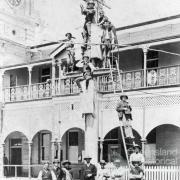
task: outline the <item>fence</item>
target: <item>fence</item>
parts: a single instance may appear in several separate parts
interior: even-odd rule
[[[145,166],[145,170],[144,179],[147,180],[180,180],[180,166]],[[125,169],[125,180],[129,180],[129,171],[128,167],[124,167]],[[113,171],[114,169],[115,168],[110,168],[110,171]]]
[[[147,180],[180,180],[180,166],[145,166],[145,172],[144,179]],[[27,177],[37,178],[38,174],[38,172],[42,169],[42,165],[30,165],[32,166],[26,165],[4,165],[4,176],[9,178],[10,177]],[[77,165],[73,165],[72,167],[73,173],[76,177],[73,178],[78,179],[80,168],[82,166]],[[128,180],[129,176],[129,171],[128,167],[122,167],[125,171],[125,179],[123,180]],[[111,173],[115,168],[113,167],[107,167],[110,171]],[[8,174],[5,174],[6,173]]]

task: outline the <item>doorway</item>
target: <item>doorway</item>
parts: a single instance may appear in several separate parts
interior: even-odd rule
[[[78,138],[79,140],[79,135],[78,131],[69,131],[68,136],[68,144],[69,142],[68,147],[68,149],[69,161],[74,163],[78,163],[78,152],[79,142]]]
[[[12,165],[22,165],[22,144],[21,139],[11,139],[10,141],[11,145],[10,156],[11,157],[10,161]],[[17,172],[15,167],[11,167],[11,175],[15,176],[15,173],[17,173],[17,176],[21,176],[22,174],[22,167],[17,167]]]

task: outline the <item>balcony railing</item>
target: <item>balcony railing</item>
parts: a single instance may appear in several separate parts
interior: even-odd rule
[[[49,83],[41,83],[33,84],[29,87],[28,85],[18,86],[11,87],[7,88],[4,89],[4,98],[5,102],[9,102],[24,101],[28,100],[37,99],[47,98],[51,97],[52,92],[51,83],[47,82]]]
[[[17,86],[6,88],[4,90],[4,96],[5,102],[10,102],[17,101],[28,100],[28,89],[29,89],[28,85],[23,85],[25,86]]]
[[[162,67],[147,69],[146,74],[147,74],[146,81],[144,81],[144,70],[129,71],[121,73],[122,86],[124,90],[132,90],[141,88],[158,87],[177,85],[179,85],[180,83],[180,65],[176,65],[174,66]],[[113,75],[113,82],[110,74],[108,74],[101,76],[97,77],[97,88],[99,92],[111,92],[114,90],[114,86],[116,91],[121,91],[120,81],[117,73],[116,71]],[[145,84],[143,83],[146,82]]]
[[[147,70],[147,87],[151,87],[156,86],[156,87],[161,86],[165,86],[176,85],[180,84],[180,65],[176,65],[176,66],[163,67],[150,69]]]
[[[116,91],[121,91],[121,82],[122,80],[122,86],[124,90],[134,90],[143,88],[147,88],[160,87],[165,86],[180,85],[180,65],[175,65],[177,66],[162,67],[150,69],[147,69],[146,74],[146,78],[144,78],[144,70],[137,70],[133,71],[121,72],[121,81],[120,80],[117,72],[113,72],[113,80],[111,77],[110,73],[106,71],[102,72],[95,72],[95,76],[94,80],[97,91],[104,93],[108,92],[109,93],[114,91],[114,86]],[[51,79],[49,82],[33,84],[29,86],[27,85],[4,88],[4,98],[5,102],[25,101],[28,100],[40,99],[49,98],[53,96],[64,95],[71,95],[78,94],[79,90],[74,80],[81,74],[75,74],[70,76],[59,79],[55,79],[54,84],[53,84]]]
[[[75,94],[79,93],[79,90],[77,86],[75,81],[75,77],[67,77],[69,78],[56,79],[55,82],[55,95],[68,95]]]
[[[144,75],[143,70],[139,70],[135,71],[130,71],[121,73],[121,79],[118,77],[118,73],[116,71],[113,75],[113,79],[112,79],[110,74],[108,74],[101,76],[97,77],[97,87],[98,91],[103,92],[109,92],[114,90],[114,86],[116,91],[120,91],[121,89],[121,82],[122,80],[122,86],[124,90],[130,90],[140,88],[144,86]]]

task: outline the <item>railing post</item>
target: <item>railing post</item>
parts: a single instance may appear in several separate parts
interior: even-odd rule
[[[29,160],[28,165],[29,165],[28,170],[28,177],[31,178],[31,162],[32,148],[32,142],[28,142],[29,151],[28,162]]]
[[[15,164],[14,168],[15,166],[15,179],[17,176],[17,166]]]
[[[32,77],[32,69],[33,67],[32,66],[28,66],[28,96],[30,101],[31,97],[31,91]]]
[[[147,79],[147,59],[148,47],[146,46],[144,47],[143,48],[143,53],[144,57],[143,62],[144,70],[143,68],[144,72],[144,87],[146,87]]]

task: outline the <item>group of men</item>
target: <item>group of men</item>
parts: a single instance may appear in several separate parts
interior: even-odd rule
[[[126,169],[121,166],[121,161],[117,158],[113,163],[113,167],[109,168],[108,167],[107,163],[103,160],[100,161],[100,167],[96,166],[90,162],[92,158],[89,156],[85,156],[84,158],[85,162],[80,171],[80,180],[96,180],[94,179],[101,180],[123,180],[125,179]],[[63,167],[62,168],[59,160],[54,160],[53,165],[53,166],[50,170],[49,162],[45,162],[43,168],[39,173],[38,178],[38,180],[73,180],[73,175],[70,167],[71,163],[67,160],[66,160],[62,163]],[[134,151],[130,156],[130,174],[129,176],[130,180],[142,180],[144,173],[143,167],[144,165],[144,158],[142,154],[140,152],[140,148],[139,144],[134,146]]]
[[[72,174],[70,172],[71,167],[70,169],[70,167],[71,163],[67,160],[63,162],[62,163],[63,168],[62,166],[61,168],[61,164],[60,161],[56,159],[56,160],[53,161],[53,166],[50,170],[50,163],[49,161],[45,161],[43,167],[44,168],[40,171],[38,176],[38,180],[72,180]]]
[[[83,5],[79,6],[81,7],[81,12],[85,17],[85,21],[84,23],[82,35],[83,39],[83,43],[81,47],[82,53],[82,59],[78,62],[76,61],[75,56],[74,39],[75,39],[71,33],[66,33],[66,37],[65,41],[67,54],[68,54],[67,67],[63,67],[63,74],[65,74],[65,70],[67,72],[71,72],[77,70],[81,70],[83,74],[80,78],[76,79],[75,81],[81,92],[82,92],[82,88],[80,82],[84,80],[86,81],[86,89],[87,89],[89,82],[90,79],[92,79],[93,72],[95,68],[93,63],[91,62],[90,51],[92,45],[91,42],[91,30],[92,24],[96,23],[95,18],[97,11],[95,7],[95,1],[91,0],[86,0],[86,6],[85,9]],[[102,58],[104,65],[105,67],[107,63],[107,58],[110,58],[110,53],[112,49],[112,43],[117,44],[117,39],[115,27],[113,25],[106,16],[105,17],[104,11],[100,10],[98,13],[99,17],[97,21],[97,25],[102,29],[102,34],[100,42],[103,44],[99,44],[101,50]]]
[[[99,17],[97,21],[97,23],[101,28],[103,31],[103,33],[101,37],[101,41],[102,45],[101,48],[103,56],[103,58],[109,57],[110,50],[112,49],[111,43],[117,44],[118,43],[117,38],[115,27],[113,25],[105,15],[103,10],[100,10],[98,16],[99,14]],[[91,25],[95,23],[95,17],[96,13],[95,6],[95,2],[92,0],[86,0],[87,4],[87,6],[85,9],[82,4],[81,7],[81,12],[84,16],[85,14],[85,22],[83,28],[83,33],[82,33],[84,41],[84,45],[82,47],[82,53],[88,49],[92,47],[91,46],[87,45],[91,43]],[[113,43],[113,39],[114,37],[114,41]]]

